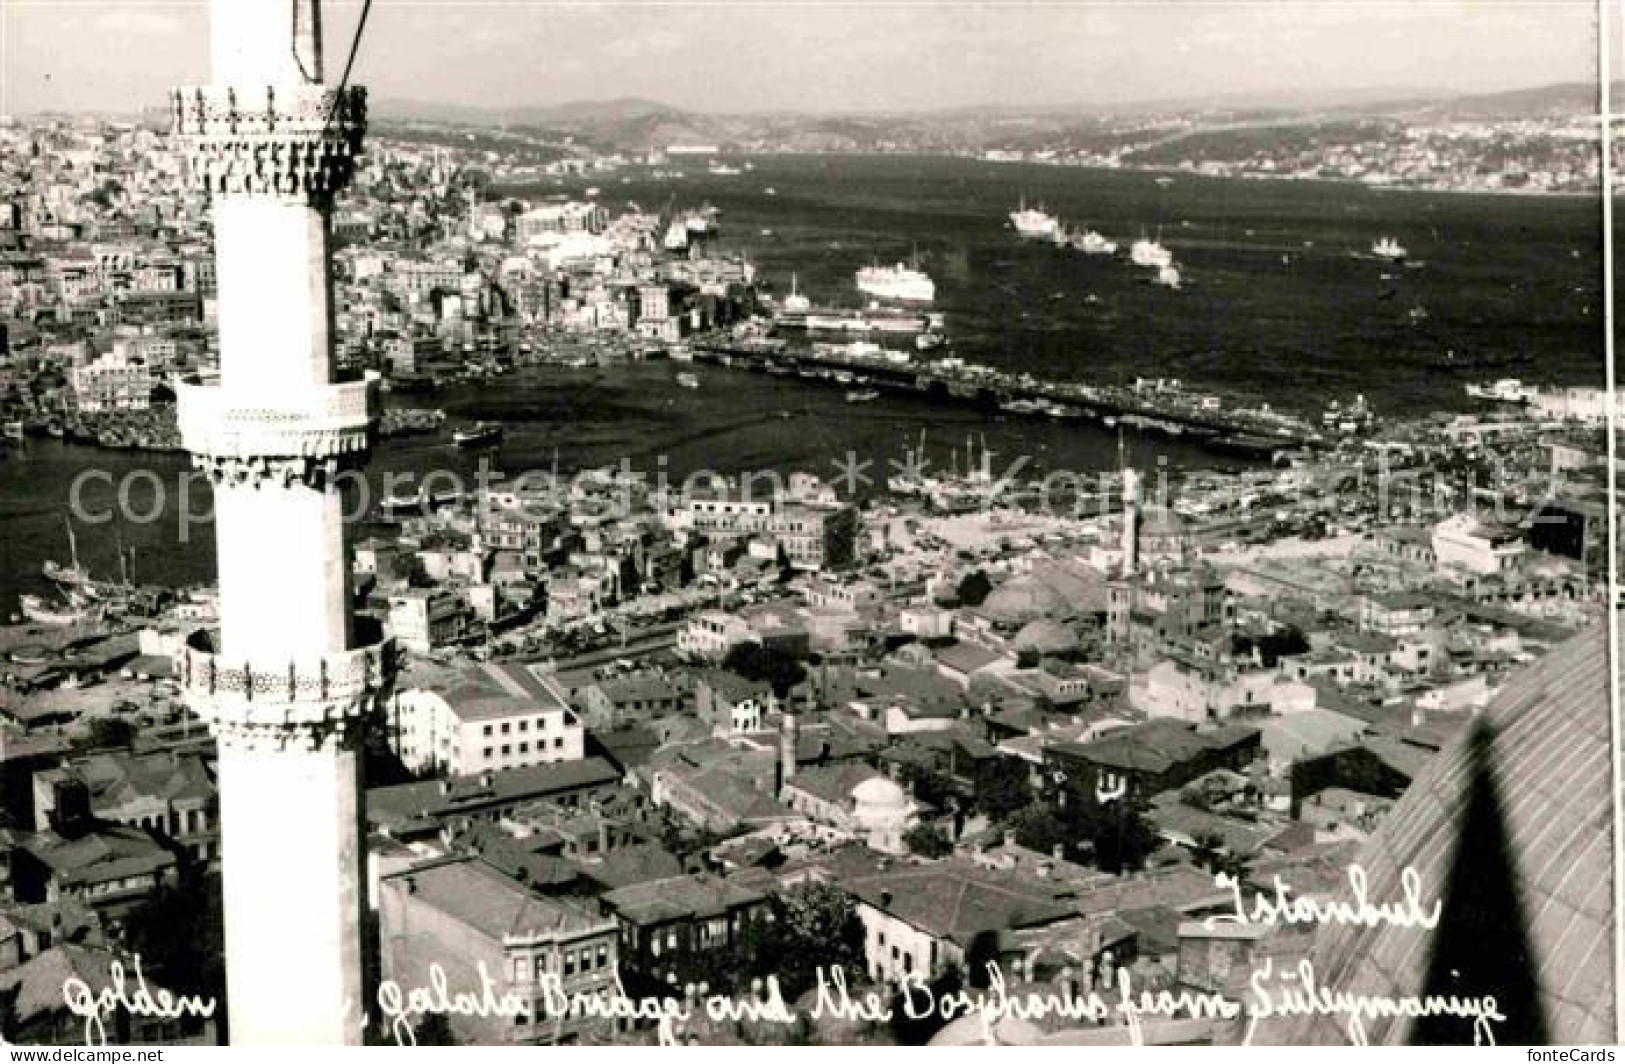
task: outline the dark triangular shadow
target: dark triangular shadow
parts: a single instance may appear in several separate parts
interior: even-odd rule
[[[1493,1024],[1494,1041],[1503,1045],[1543,1045],[1549,1041],[1516,866],[1510,848],[1503,807],[1491,773],[1493,731],[1481,721],[1468,739],[1472,774],[1454,859],[1442,890],[1440,923],[1433,933],[1430,961],[1421,995],[1451,995],[1464,998],[1494,997],[1504,1021]],[[1449,1016],[1427,1016],[1414,1023],[1409,1041],[1416,1046],[1473,1044],[1472,1020]]]

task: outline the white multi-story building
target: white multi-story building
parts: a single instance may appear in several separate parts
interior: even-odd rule
[[[721,661],[734,646],[753,640],[756,636],[748,622],[736,614],[720,610],[705,610],[694,614],[677,634],[676,648],[680,656],[692,660]]]
[[[120,345],[72,371],[72,383],[78,408],[86,413],[113,410],[141,410],[149,408],[154,381],[146,359],[131,354]]]
[[[1481,522],[1470,514],[1457,514],[1434,526],[1431,539],[1437,565],[1442,569],[1453,569],[1480,576],[1503,575],[1516,569],[1526,554],[1526,544],[1516,532]]]
[[[402,690],[394,698],[392,727],[394,747],[405,766],[415,771],[438,766],[457,776],[550,763],[580,760],[585,756],[585,731],[580,718],[567,702],[563,689],[549,676],[518,665],[487,663],[449,673],[430,685]]]

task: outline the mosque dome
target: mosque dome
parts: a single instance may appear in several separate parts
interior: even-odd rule
[[[1426,765],[1356,858],[1369,880],[1364,896],[1377,905],[1405,899],[1404,870],[1413,869],[1423,913],[1440,904],[1437,926],[1402,926],[1396,921],[1324,924],[1317,930],[1309,956],[1317,985],[1335,992],[1399,1000],[1445,994],[1478,1001],[1492,995],[1504,1020],[1487,1024],[1497,1044],[1593,1044],[1614,1042],[1611,753],[1606,634],[1600,627],[1558,646],[1538,663],[1508,679],[1483,715]],[[1370,1044],[1473,1044],[1473,1021],[1457,1017],[1380,1017],[1365,1020],[1365,1035]],[[1315,1016],[1261,1024],[1254,1041],[1298,1045],[1348,1042],[1346,1018]]]
[[[1070,652],[1078,649],[1079,641],[1071,629],[1057,621],[1049,618],[1039,618],[1029,622],[1017,633],[1012,642],[1013,647],[1018,651],[1032,650],[1042,654],[1057,654]]]
[[[1041,617],[1056,617],[1070,614],[1071,608],[1066,598],[1053,588],[1030,575],[1011,579],[994,590],[983,603],[982,611],[999,624],[1018,626]]]

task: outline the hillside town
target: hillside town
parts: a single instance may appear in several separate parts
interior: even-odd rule
[[[352,547],[347,586],[360,641],[346,667],[395,677],[365,751],[366,920],[378,930],[378,978],[402,986],[497,987],[519,1004],[510,1013],[405,1015],[375,1040],[475,1044],[969,1044],[985,1039],[977,1014],[909,1016],[908,994],[1034,994],[1072,1001],[1118,989],[1246,995],[1253,965],[1307,957],[1314,928],[1210,920],[1255,897],[1331,898],[1347,890],[1349,864],[1411,787],[1515,676],[1600,617],[1608,605],[1603,393],[1569,388],[1488,413],[1341,428],[1244,473],[1120,468],[1069,483],[1003,476],[985,445],[948,471],[918,466],[864,487],[815,469],[769,478],[734,469],[675,486],[610,467],[387,498]],[[72,561],[54,577],[63,594],[0,630],[0,1032],[9,1042],[74,1043],[84,1026],[60,993],[65,978],[105,987],[112,960],[156,990],[224,997],[218,741],[187,701],[226,685],[292,693],[352,679],[269,661],[231,663],[205,635],[220,619],[220,591],[93,579]],[[706,338],[752,339],[769,327],[752,264],[710,248],[718,217],[703,204],[612,214],[593,198],[487,198],[536,164],[379,136],[332,219],[335,350],[340,369],[406,398],[377,413],[383,434],[440,431],[432,395],[449,382],[495,380],[528,363],[678,358]],[[56,120],[0,124],[0,369],[9,446],[46,434],[114,448],[178,450],[177,393],[219,379],[218,286],[208,213],[159,135],[135,125]],[[221,1017],[119,1015],[115,1042],[216,1042]],[[1235,1018],[1173,1014],[1145,1021],[1145,1036],[1166,1044],[1236,1044],[1248,1034]],[[1121,1037],[1113,1018],[1001,1019],[1005,1041]],[[678,1021],[561,1010],[559,996],[688,1002]],[[1393,180],[1465,173],[1430,134],[1397,150]],[[713,995],[789,1005],[789,1021],[715,1019],[694,1003]],[[1518,183],[1549,190],[1583,188],[1596,169],[1568,156]],[[819,1007],[838,985],[895,1006],[866,1016]],[[1354,149],[1303,167],[1363,178],[1379,171]]]

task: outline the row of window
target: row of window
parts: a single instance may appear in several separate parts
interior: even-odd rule
[[[555,718],[551,716],[544,716],[536,720],[536,730],[540,731],[547,730]],[[526,719],[522,719],[517,722],[517,732],[522,733],[528,732],[530,721]],[[500,726],[500,735],[509,735],[512,731],[512,722],[502,722]],[[492,724],[485,724],[482,730],[483,737],[491,737],[494,733]],[[557,719],[562,720],[562,716]]]
[[[561,954],[561,975],[567,978],[608,968],[611,964],[608,944],[600,944],[595,947],[590,945],[577,949],[564,950]],[[515,957],[512,962],[513,978],[515,982],[531,982],[533,973],[535,981],[540,981],[549,971],[549,953],[535,956],[533,963],[528,957]]]
[[[566,741],[563,736],[553,738],[552,745],[553,750],[562,750]],[[500,749],[501,756],[512,756],[513,750],[512,744],[501,744]],[[518,754],[523,755],[530,753],[530,743],[518,743]],[[547,746],[545,739],[539,739],[536,743],[536,752],[541,753],[546,752]],[[489,759],[493,757],[494,747],[484,747],[483,752],[484,758]]]

